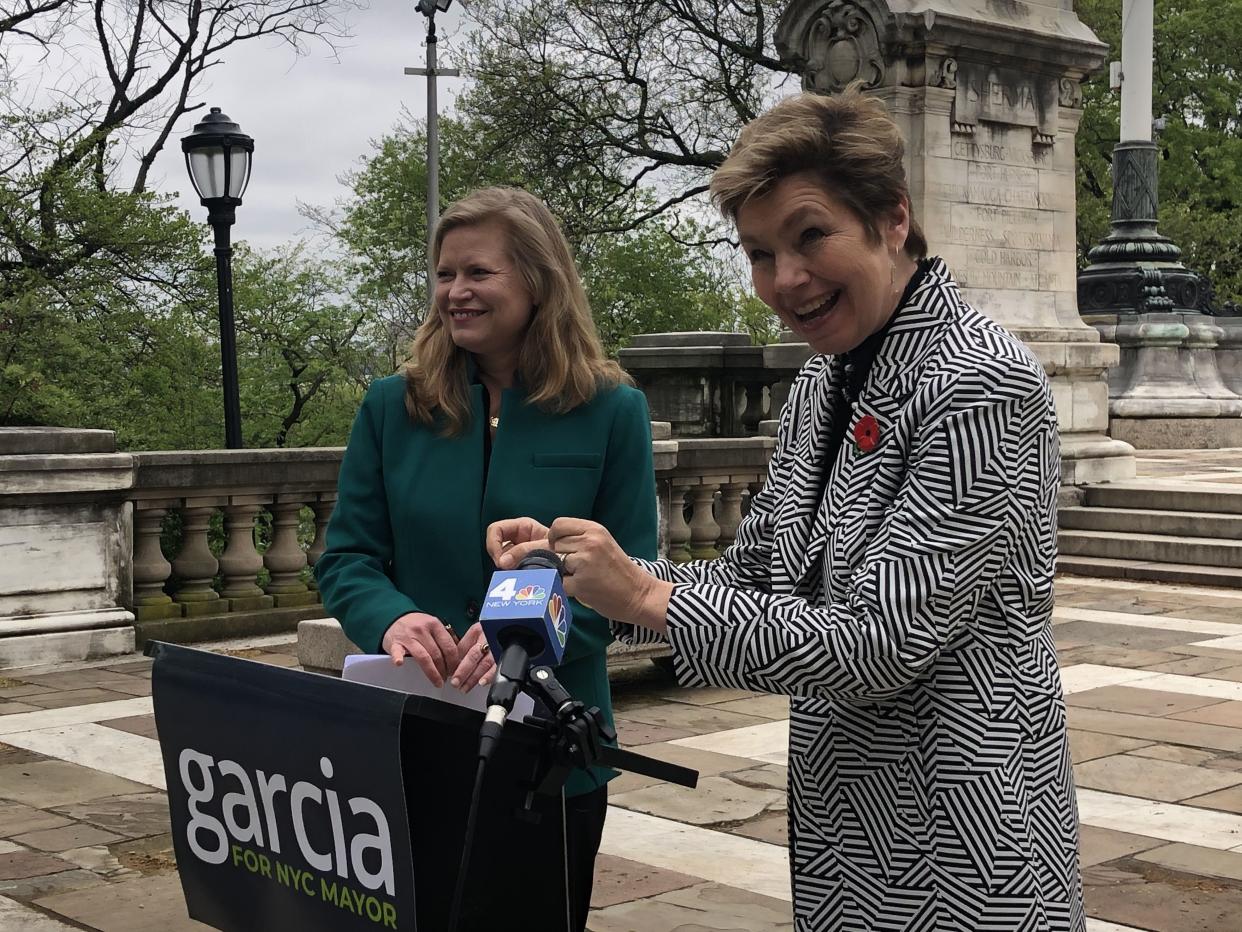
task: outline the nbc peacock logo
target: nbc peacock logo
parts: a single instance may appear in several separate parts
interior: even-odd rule
[[[563,648],[567,640],[568,628],[567,618],[563,601],[559,593],[553,593],[548,602],[548,608],[549,616],[557,633],[558,639]]]

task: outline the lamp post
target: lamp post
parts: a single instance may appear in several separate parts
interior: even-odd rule
[[[232,287],[230,228],[235,221],[235,212],[249,181],[254,144],[252,138],[247,135],[217,107],[213,107],[205,118],[181,141],[191,181],[202,202],[208,209],[208,221],[214,230],[224,397],[226,448],[239,450],[242,446]]]
[[[435,12],[446,12],[453,0],[418,0],[417,10],[427,17],[427,55],[425,68],[409,67],[404,68],[404,74],[427,77],[427,226],[428,298],[429,306],[434,298],[435,269],[432,254],[432,246],[435,227],[438,221],[439,179],[438,107],[437,102],[437,75],[455,77],[460,74],[459,69],[445,68],[437,69],[436,58],[437,37],[435,27]]]
[[[1110,233],[1088,252],[1089,266],[1078,273],[1078,305],[1082,314],[1200,313],[1211,310],[1212,294],[1209,279],[1183,266],[1179,247],[1158,231],[1158,179],[1159,147],[1153,139],[1152,94],[1154,33],[1153,0],[1122,0],[1122,35],[1120,141],[1113,149],[1113,197]]]

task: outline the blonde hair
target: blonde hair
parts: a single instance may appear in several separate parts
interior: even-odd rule
[[[828,191],[857,215],[873,244],[881,241],[877,218],[889,215],[904,201],[909,203],[908,188],[903,164],[904,144],[900,130],[880,100],[862,93],[860,83],[855,83],[836,95],[805,93],[783,100],[745,126],[725,161],[717,168],[710,182],[711,198],[725,217],[735,222],[739,209],[752,199],[767,194],[783,178],[803,171],[817,175]],[[928,248],[924,234],[911,213],[909,231],[903,250],[913,259],[925,258]]]
[[[433,260],[438,264],[443,239],[452,230],[497,220],[507,232],[507,249],[535,304],[519,354],[517,373],[530,401],[545,411],[561,414],[591,400],[599,390],[633,382],[604,352],[568,242],[554,216],[542,201],[525,191],[509,187],[490,187],[474,191],[447,209],[436,226],[433,242]],[[432,311],[418,329],[411,350],[411,361],[405,368],[407,412],[414,421],[427,424],[441,423],[445,436],[463,432],[471,420],[467,364],[468,351],[455,346],[439,312]]]

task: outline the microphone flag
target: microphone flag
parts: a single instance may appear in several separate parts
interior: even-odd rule
[[[549,568],[533,568],[497,572],[493,574],[480,614],[480,623],[493,656],[500,658],[506,645],[511,642],[516,629],[526,629],[543,644],[543,650],[530,658],[529,667],[556,666],[562,659],[572,619],[572,614],[558,570]]]

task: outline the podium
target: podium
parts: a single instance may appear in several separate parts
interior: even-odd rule
[[[543,733],[519,722],[509,722],[485,773],[459,927],[462,932],[494,932],[499,929],[536,929],[552,932],[569,932],[568,897],[563,797],[534,796],[530,809],[537,821],[525,817],[523,808],[542,752]],[[475,772],[482,714],[432,699],[414,698],[406,705],[401,736],[401,765],[405,784],[415,878],[418,930],[448,930],[451,901],[458,874]]]
[[[153,641],[152,694],[168,789],[174,848],[190,917],[227,932],[383,932],[444,932],[448,927],[475,778],[481,713],[431,699]],[[504,929],[569,932],[563,796],[531,793],[547,746],[547,729],[510,721],[485,771],[458,932]],[[609,748],[618,761],[641,768],[646,758]],[[648,760],[658,774],[672,767]]]

